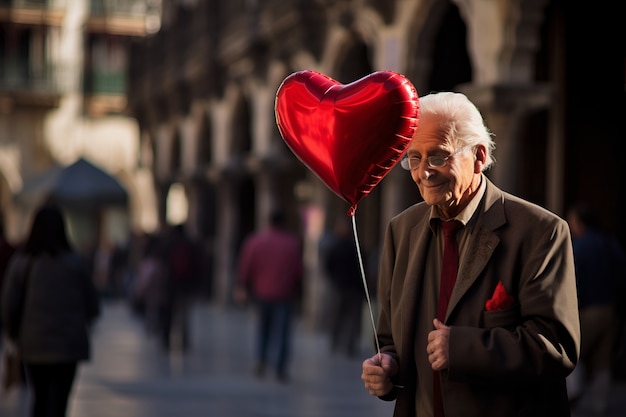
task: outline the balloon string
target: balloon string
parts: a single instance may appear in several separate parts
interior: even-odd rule
[[[354,236],[356,244],[357,252],[361,274],[365,293],[369,311],[371,322],[374,334],[374,339],[376,344],[377,352],[380,356],[380,347],[378,339],[373,310],[364,269],[358,237],[356,225],[356,217],[353,210],[351,215],[352,219],[352,223]]]

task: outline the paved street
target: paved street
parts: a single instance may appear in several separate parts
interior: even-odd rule
[[[132,316],[124,303],[108,303],[105,307],[94,333],[93,346],[93,360],[82,367],[74,391],[68,417],[160,417],[183,416],[187,417],[212,416],[237,417],[348,417],[391,416],[392,405],[369,396],[363,387],[360,377],[361,358],[350,359],[330,354],[325,336],[308,332],[301,324],[297,326],[290,382],[286,384],[279,384],[270,372],[262,381],[252,376],[253,362],[252,358],[254,319],[251,310],[233,309],[222,310],[210,305],[197,305],[192,315],[193,333],[192,349],[187,355],[162,353],[155,339],[147,336],[142,323]],[[25,417],[29,393],[16,391],[0,397],[0,417]]]
[[[103,315],[94,330],[93,361],[82,366],[75,386],[68,417],[164,417],[181,416],[266,417],[391,417],[393,404],[368,396],[360,380],[361,357],[350,359],[330,353],[325,335],[308,331],[300,323],[297,327],[290,383],[279,384],[270,373],[262,381],[251,375],[254,320],[251,310],[217,308],[209,304],[196,306],[192,314],[193,338],[191,351],[187,355],[163,353],[155,340],[147,335],[141,321],[131,315],[125,303],[110,302],[105,304]],[[0,417],[27,417],[29,391],[23,390],[0,395]],[[626,384],[622,381],[612,394],[613,402],[609,417],[626,416]],[[584,400],[572,417],[589,417]]]

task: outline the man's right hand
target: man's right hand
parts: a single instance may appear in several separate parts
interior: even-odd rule
[[[398,365],[396,361],[391,355],[384,353],[379,353],[364,361],[362,365],[362,372],[361,379],[364,381],[365,387],[371,395],[380,397],[389,393],[395,387],[390,378],[398,373]]]

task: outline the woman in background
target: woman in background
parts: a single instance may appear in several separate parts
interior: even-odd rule
[[[63,215],[59,208],[47,204],[36,213],[29,236],[23,248],[12,257],[6,272],[2,304],[2,319],[7,335],[15,344],[25,365],[28,382],[33,391],[32,417],[64,417],[79,362],[90,359],[90,339],[89,328],[100,312],[100,303],[85,260],[72,249],[67,238]]]

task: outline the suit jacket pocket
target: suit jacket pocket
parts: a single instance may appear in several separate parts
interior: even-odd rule
[[[483,311],[483,321],[484,327],[488,329],[498,327],[510,329],[514,329],[518,325],[520,320],[519,306],[517,303],[509,308],[501,310]]]

